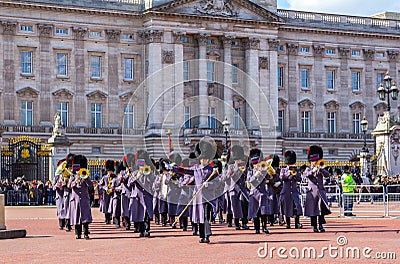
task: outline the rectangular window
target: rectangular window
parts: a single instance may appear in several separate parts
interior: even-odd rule
[[[300,50],[299,51],[303,53],[308,53],[309,51],[309,47],[300,47]]]
[[[311,88],[309,86],[309,70],[307,69],[301,69],[301,86],[303,89],[307,89]]]
[[[187,37],[182,37],[182,42],[185,43],[189,43],[189,38]]]
[[[22,74],[31,74],[33,73],[32,64],[32,52],[30,51],[26,51],[28,52],[21,52],[21,62]]]
[[[310,112],[308,111],[302,111],[301,119],[302,123],[302,132],[304,133],[308,133],[311,131],[310,127],[311,129],[310,122]]]
[[[375,55],[376,58],[384,58],[384,53],[382,52],[376,52]]]
[[[67,76],[68,74],[67,68],[67,64],[68,54],[62,53],[58,53],[57,56],[57,76]]]
[[[216,128],[216,110],[217,109],[209,107],[211,108],[208,109],[208,127],[211,128]]]
[[[215,79],[214,64],[214,62],[209,62],[208,60],[207,65],[207,82],[209,83],[213,83]]]
[[[91,77],[94,78],[101,78],[101,56],[91,56]]]
[[[102,126],[102,106],[101,104],[93,103],[91,105],[91,127],[94,128],[101,128]]]
[[[240,115],[240,108],[236,108],[234,109],[233,122],[233,128],[236,129],[240,129],[240,122],[241,118]]]
[[[132,58],[124,58],[124,79],[127,80],[133,80],[134,78],[134,59]]]
[[[232,84],[238,84],[238,64],[232,64]]]
[[[327,116],[328,124],[328,133],[336,133],[336,112],[328,112]]]
[[[132,105],[125,105],[124,108],[124,128],[131,129],[135,128],[134,127],[134,106]]]
[[[68,103],[66,102],[60,102],[58,103],[57,104],[57,111],[59,114],[61,119],[61,123],[65,126],[63,127],[68,127]]]
[[[335,71],[333,70],[328,70],[327,73],[327,89],[330,90],[335,90]]]
[[[359,134],[361,130],[360,124],[361,120],[361,113],[353,113],[353,133],[355,134]]]
[[[356,57],[362,56],[361,55],[361,51],[359,50],[352,50],[351,52],[351,56]]]
[[[101,31],[90,31],[89,36],[92,37],[97,38],[101,37]]]
[[[184,128],[190,128],[191,126],[190,117],[191,119],[190,112],[190,108],[189,106],[185,106],[184,109]]]
[[[55,31],[56,34],[61,35],[67,35],[68,33],[68,29],[66,28],[56,28]]]
[[[207,39],[206,41],[207,45],[211,45],[214,44],[214,40],[212,39]]]
[[[101,147],[92,147],[92,154],[101,154]]]
[[[353,92],[360,91],[360,72],[358,71],[353,71],[352,74],[352,90]]]
[[[33,27],[30,25],[21,25],[20,28],[21,31],[29,32],[33,32]]]
[[[279,67],[278,68],[278,87],[283,87],[284,85],[284,68],[285,67],[281,66]]]
[[[278,113],[278,131],[280,132],[284,132],[284,110],[279,110]]]
[[[326,54],[329,55],[334,55],[335,53],[335,49],[326,49]]]
[[[377,88],[379,87],[382,82],[383,84],[385,73],[377,73],[376,77],[377,79],[376,88]]]
[[[133,40],[134,38],[133,34],[123,34],[122,37],[122,39],[127,40]]]
[[[190,80],[189,69],[189,61],[183,61],[183,80],[184,82],[188,82]]]
[[[33,102],[26,101],[22,101],[24,102],[21,102],[21,124],[24,126],[32,126],[33,124]]]
[[[277,51],[282,51],[283,49],[284,48],[280,45],[277,46]]]
[[[237,41],[232,41],[232,46],[237,47],[239,46],[239,42]]]

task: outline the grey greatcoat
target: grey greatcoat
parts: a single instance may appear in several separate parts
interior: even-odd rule
[[[109,183],[109,178],[112,177],[108,174],[103,176],[99,183],[99,188],[102,192],[102,198],[100,201],[100,212],[104,213],[105,214],[109,213],[110,210],[112,193],[111,194],[107,194],[107,189],[110,189],[111,187],[111,180]]]
[[[325,215],[330,214],[329,203],[326,195],[326,191],[323,184],[324,182],[324,177],[330,177],[329,172],[323,168],[316,169],[314,170],[315,167],[307,167],[302,176],[308,179],[308,185],[306,190],[306,194],[304,216],[312,216]]]
[[[60,219],[69,219],[69,215],[70,211],[69,208],[70,198],[70,194],[71,190],[65,185],[62,184],[62,174],[61,174],[54,176],[52,186],[53,190],[55,190],[56,194],[55,201],[56,199],[57,217]]]
[[[111,197],[111,206],[109,206],[109,210],[108,213],[111,213],[113,217],[118,218],[121,216],[121,194],[122,190],[121,181],[121,177],[116,177],[112,179],[111,184],[111,188],[114,190]]]
[[[273,199],[274,193],[270,189],[266,181],[267,180],[269,181],[272,177],[265,171],[258,171],[254,169],[250,171],[249,170],[247,176],[247,180],[251,186],[249,198],[248,217],[253,218],[257,217],[257,214],[260,209],[260,215],[269,215],[273,214]]]
[[[229,164],[225,174],[223,177],[228,184],[228,194],[230,199],[232,212],[234,218],[244,218],[243,214],[242,205],[241,199],[248,201],[249,197],[249,191],[246,187],[246,171],[243,172],[238,169],[238,164]]]
[[[126,172],[121,172],[121,176],[123,179],[121,185],[121,213],[122,217],[130,217],[129,206],[131,193],[132,191],[132,186],[128,186],[128,182],[129,180],[130,174],[124,173]]]
[[[168,187],[167,199],[168,205],[168,215],[171,216],[176,216],[177,214],[177,205],[181,190],[179,187],[179,183],[178,174],[174,174],[169,172],[168,174],[167,172],[167,176],[165,179],[165,183]]]
[[[138,176],[137,171],[133,173],[135,176],[130,177],[128,181],[128,185],[134,189],[131,194],[130,207],[130,220],[133,222],[143,222],[145,217],[146,211],[151,219],[154,213],[153,206],[153,197],[151,193],[154,180],[154,176],[153,172],[147,175]]]
[[[154,213],[161,214],[167,213],[168,211],[167,196],[167,186],[165,183],[165,178],[168,176],[165,174],[157,174],[154,179],[153,188],[154,193],[153,194],[153,203]]]
[[[188,203],[192,197],[193,193],[193,185],[189,184],[194,181],[194,177],[186,174],[179,178],[179,181],[178,186],[180,189],[180,195],[178,200],[177,211],[177,215],[181,214],[183,210]],[[191,208],[190,206],[182,215],[182,217],[186,217],[190,216],[191,212]]]
[[[281,169],[280,175],[280,179],[282,180],[283,187],[280,196],[280,207],[281,213],[287,217],[293,217],[295,214],[294,210],[296,209],[296,215],[302,215],[302,209],[300,199],[300,193],[298,185],[298,182],[301,182],[301,177],[299,171],[293,177],[287,167]]]
[[[71,225],[75,225],[88,223],[92,223],[92,215],[91,211],[90,202],[89,189],[93,188],[93,184],[90,178],[84,179],[80,179],[78,175],[76,174],[71,176],[68,185],[68,187],[72,189],[70,200],[70,210],[71,214],[70,217],[70,221]]]

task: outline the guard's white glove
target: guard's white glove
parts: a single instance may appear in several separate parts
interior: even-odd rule
[[[168,170],[170,170],[174,167],[172,165],[166,162],[164,162],[165,166]]]
[[[209,182],[204,182],[203,184],[204,188],[207,188],[209,186]]]

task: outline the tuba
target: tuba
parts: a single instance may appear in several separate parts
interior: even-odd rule
[[[112,181],[113,177],[112,179],[111,174],[108,178],[108,181],[106,189],[106,193],[109,195],[111,195],[113,191],[112,186]]]
[[[78,172],[78,176],[79,175],[81,179],[87,179],[90,175],[89,171],[85,168],[81,168]]]
[[[140,167],[140,169],[143,174],[144,175],[146,176],[150,174],[151,172],[151,167],[147,165],[146,165],[142,167]]]

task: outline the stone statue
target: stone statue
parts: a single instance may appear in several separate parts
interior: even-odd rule
[[[60,128],[64,127],[63,126],[63,123],[62,125],[60,114],[57,112],[54,117],[54,124],[52,133],[52,137],[61,136],[61,133]]]

